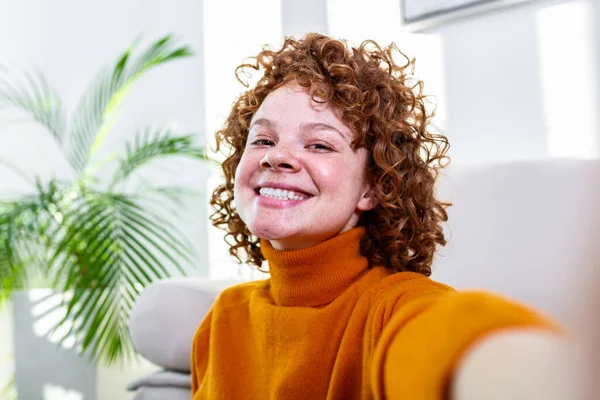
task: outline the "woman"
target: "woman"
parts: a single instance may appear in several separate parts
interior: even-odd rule
[[[393,58],[399,54],[394,47],[383,49],[369,40],[356,49],[321,34],[310,34],[299,40],[287,39],[281,49],[260,51],[254,62],[238,68],[265,71],[259,83],[238,98],[223,129],[217,133],[217,144],[231,146],[232,152],[222,165],[226,181],[212,194],[213,224],[226,230],[232,256],[259,267],[267,260],[271,278],[227,288],[220,296],[194,336],[192,360],[192,387],[195,399],[376,399],[519,398],[524,388],[509,383],[521,367],[536,368],[547,365],[546,357],[531,357],[531,350],[563,348],[557,326],[537,313],[511,301],[484,293],[469,292],[461,293],[428,278],[436,246],[446,244],[441,225],[447,218],[444,204],[433,196],[437,172],[447,163],[448,140],[430,132],[422,83],[411,76],[412,63],[398,65]],[[527,377],[541,399],[562,394],[555,389],[546,394],[534,375]],[[490,374],[504,381],[479,386]]]

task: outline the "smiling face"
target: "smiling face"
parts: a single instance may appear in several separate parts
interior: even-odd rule
[[[365,172],[368,154],[366,148],[352,149],[353,134],[329,105],[313,102],[307,90],[295,85],[287,85],[276,90],[268,95],[252,119],[246,146],[235,174],[234,195],[237,212],[252,233],[258,237],[270,241],[275,249],[290,250],[308,247],[326,240],[357,225],[361,212],[373,208],[375,204]]]

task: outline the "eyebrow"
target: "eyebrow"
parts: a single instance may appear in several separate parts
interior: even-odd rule
[[[329,130],[333,131],[337,133],[345,139],[348,139],[348,135],[332,125],[324,123],[304,123],[300,125],[300,131],[323,130]],[[255,120],[251,122],[250,128],[255,125],[259,125],[267,128],[274,129],[278,123],[264,118],[260,118]]]

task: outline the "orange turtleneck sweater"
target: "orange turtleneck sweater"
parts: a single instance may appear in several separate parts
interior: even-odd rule
[[[518,304],[489,294],[474,292],[459,293],[420,274],[405,272],[392,274],[382,267],[368,268],[368,261],[359,254],[359,244],[365,229],[356,228],[310,248],[293,251],[277,251],[266,241],[261,242],[261,249],[269,264],[271,279],[237,285],[222,292],[195,334],[192,353],[192,391],[194,400],[205,399],[402,399],[434,400],[446,398],[453,370],[467,348],[484,335],[496,330],[511,327],[554,327],[552,322]]]

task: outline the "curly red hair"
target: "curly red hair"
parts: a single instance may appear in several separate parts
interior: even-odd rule
[[[434,194],[438,171],[448,163],[449,159],[446,154],[450,144],[445,136],[433,133],[429,129],[432,113],[428,112],[422,81],[413,78],[414,60],[410,60],[393,45],[383,48],[373,41],[365,41],[358,47],[351,47],[345,42],[320,34],[311,33],[300,39],[287,38],[279,50],[263,49],[257,56],[235,69],[238,79],[249,70],[265,71],[257,84],[237,99],[222,129],[216,133],[218,152],[224,144],[232,149],[222,165],[225,182],[214,190],[210,203],[214,211],[211,217],[213,225],[226,230],[225,240],[230,244],[230,252],[238,261],[251,263],[260,267],[264,259],[260,249],[260,239],[252,235],[237,213],[234,204],[233,188],[235,172],[246,144],[250,122],[267,95],[283,85],[294,83],[306,88],[316,102],[326,102],[341,113],[342,119],[356,134],[352,146],[368,148],[367,175],[373,184],[378,204],[375,208],[362,214],[358,225],[366,227],[366,234],[361,243],[361,253],[368,258],[371,265],[382,265],[394,272],[409,270],[429,276],[436,246],[446,244],[441,224],[448,219],[445,209],[449,204],[438,201]],[[400,55],[406,62],[400,65],[395,62],[394,57]]]

